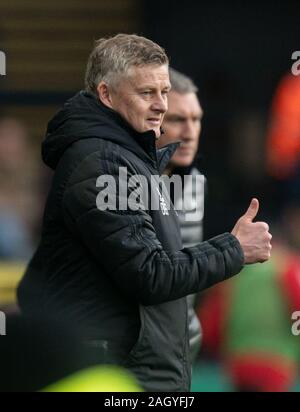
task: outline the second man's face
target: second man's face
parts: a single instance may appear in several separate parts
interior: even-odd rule
[[[168,105],[167,95],[170,89],[168,66],[166,65],[159,66],[155,65],[147,65],[140,67],[132,67],[127,77],[122,80],[116,90],[111,91],[112,108],[116,111],[138,132],[143,132],[154,129],[157,139],[160,135],[160,130],[165,112],[167,111]]]
[[[180,94],[174,91],[170,91],[168,98],[168,111],[165,116],[163,124],[163,128],[164,132],[157,143],[158,148],[162,147],[171,142],[180,141],[182,142],[180,146],[176,151],[171,160],[171,165],[174,167],[187,167],[192,163],[197,152],[200,133],[201,133],[201,121],[203,113],[197,97],[195,93]]]

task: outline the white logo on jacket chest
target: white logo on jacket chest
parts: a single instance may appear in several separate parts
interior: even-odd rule
[[[160,204],[160,208],[162,212],[163,215],[169,215],[167,203],[164,198],[160,192],[158,188],[156,188],[157,192],[158,192]]]

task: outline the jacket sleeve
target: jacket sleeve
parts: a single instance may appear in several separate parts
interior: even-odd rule
[[[115,161],[101,158],[100,153],[93,153],[89,158],[84,160],[72,175],[67,184],[62,204],[65,223],[71,232],[83,243],[97,263],[102,272],[111,277],[121,291],[144,305],[153,305],[177,299],[190,294],[198,292],[234,275],[242,269],[244,261],[242,249],[237,239],[228,232],[192,247],[184,249],[173,254],[167,254],[158,239],[149,214],[142,210],[135,211],[129,210],[99,210],[96,200],[100,190],[96,185],[97,178],[101,175],[108,174],[114,177],[118,187],[118,168]],[[117,191],[117,201],[122,195]]]

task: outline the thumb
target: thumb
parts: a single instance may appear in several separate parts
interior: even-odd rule
[[[252,222],[253,220],[256,216],[258,212],[259,208],[259,201],[255,198],[254,197],[251,201],[251,202],[248,209],[244,215],[243,217]]]

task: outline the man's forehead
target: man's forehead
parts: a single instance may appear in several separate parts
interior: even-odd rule
[[[203,111],[196,93],[192,92],[183,94],[177,92],[172,89],[168,96],[168,114],[177,114],[186,115],[190,113],[201,116],[203,115]]]
[[[128,75],[130,81],[136,84],[136,82],[144,84],[154,82],[152,83],[161,82],[166,83],[170,87],[169,73],[167,65],[144,65],[142,66],[132,66],[129,68]]]

